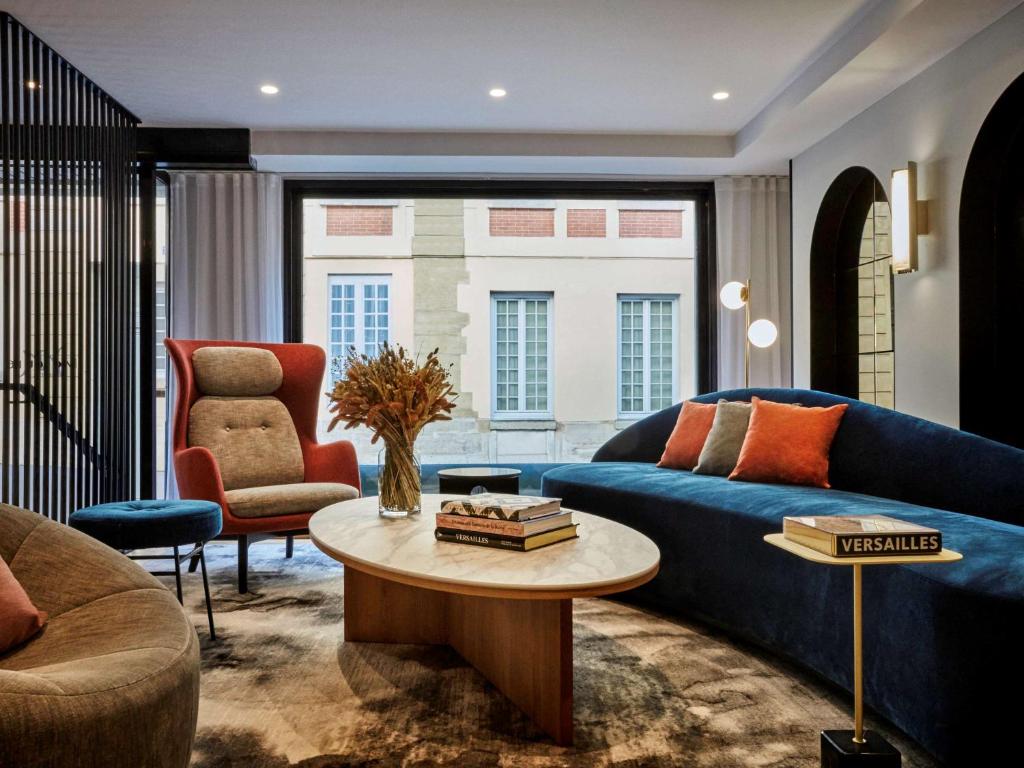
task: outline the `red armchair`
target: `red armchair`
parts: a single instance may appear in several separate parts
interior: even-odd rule
[[[172,428],[172,452],[179,493],[182,498],[211,500],[220,504],[223,515],[222,537],[238,539],[238,591],[247,592],[247,547],[259,537],[287,535],[286,558],[292,555],[292,536],[306,532],[310,516],[325,505],[360,495],[360,474],[355,449],[350,441],[319,444],[316,439],[316,426],[325,362],[325,351],[314,345],[168,339],[164,341],[173,361],[178,389]]]

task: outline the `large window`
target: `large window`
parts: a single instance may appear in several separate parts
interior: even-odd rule
[[[417,437],[416,448],[423,464],[503,464],[588,461],[602,444],[642,415],[713,388],[708,336],[715,329],[707,313],[718,290],[705,238],[713,197],[707,184],[685,189],[663,184],[664,196],[655,196],[658,183],[609,187],[607,197],[596,186],[554,183],[527,190],[521,185],[403,181],[380,183],[295,181],[285,182],[287,207],[285,337],[322,347],[329,360],[320,391],[329,391],[344,372],[345,349],[372,354],[384,339],[421,361],[434,352],[448,372],[458,398],[450,420],[429,425]],[[380,447],[367,427],[328,430],[333,415],[323,397],[316,421],[320,441],[352,440],[361,464],[376,466]]]
[[[550,295],[493,293],[492,297],[493,317],[492,327],[493,333],[492,347],[494,379],[494,413],[497,418],[549,418],[551,414],[551,348]]]
[[[621,295],[618,300],[618,353],[619,387],[618,412],[621,417],[632,418],[665,408],[676,401],[678,388],[676,359],[677,337],[677,296],[665,295]]]
[[[358,352],[371,356],[375,355],[381,343],[388,341],[390,324],[389,275],[331,275],[329,287],[329,328],[331,368],[336,377],[343,373],[343,361],[350,347],[355,347]]]

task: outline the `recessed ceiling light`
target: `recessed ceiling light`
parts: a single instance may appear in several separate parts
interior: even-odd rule
[[[729,92],[723,91],[719,91],[714,93],[713,93],[712,97],[714,100],[721,101],[728,99],[730,96]]]
[[[35,89],[39,88],[39,84],[35,81],[33,80],[27,80],[26,83],[26,87],[29,89]]]
[[[269,95],[274,95],[278,93],[280,89],[276,86],[271,84],[265,84],[260,87],[260,91],[264,94]]]
[[[489,94],[492,98],[496,98],[497,99],[505,97],[507,95],[507,91],[504,88],[497,87],[490,89]]]

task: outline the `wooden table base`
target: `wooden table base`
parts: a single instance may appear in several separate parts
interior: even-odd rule
[[[476,597],[422,588],[382,579],[346,565],[344,572],[344,641],[450,645],[558,743],[567,746],[573,743],[572,697],[573,683],[572,643],[572,599],[537,600]]]

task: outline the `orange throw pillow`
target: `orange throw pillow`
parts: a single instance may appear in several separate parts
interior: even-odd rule
[[[666,468],[692,470],[696,465],[714,420],[717,404],[704,404],[686,400],[681,409],[675,426],[667,442],[657,466]]]
[[[0,654],[24,642],[36,634],[43,626],[47,617],[46,613],[38,611],[23,588],[14,576],[6,562],[0,557]]]
[[[758,482],[774,482],[828,488],[829,451],[836,432],[848,406],[844,404],[828,407],[805,407],[768,401],[752,397],[753,408],[748,430],[736,466],[728,479]]]

